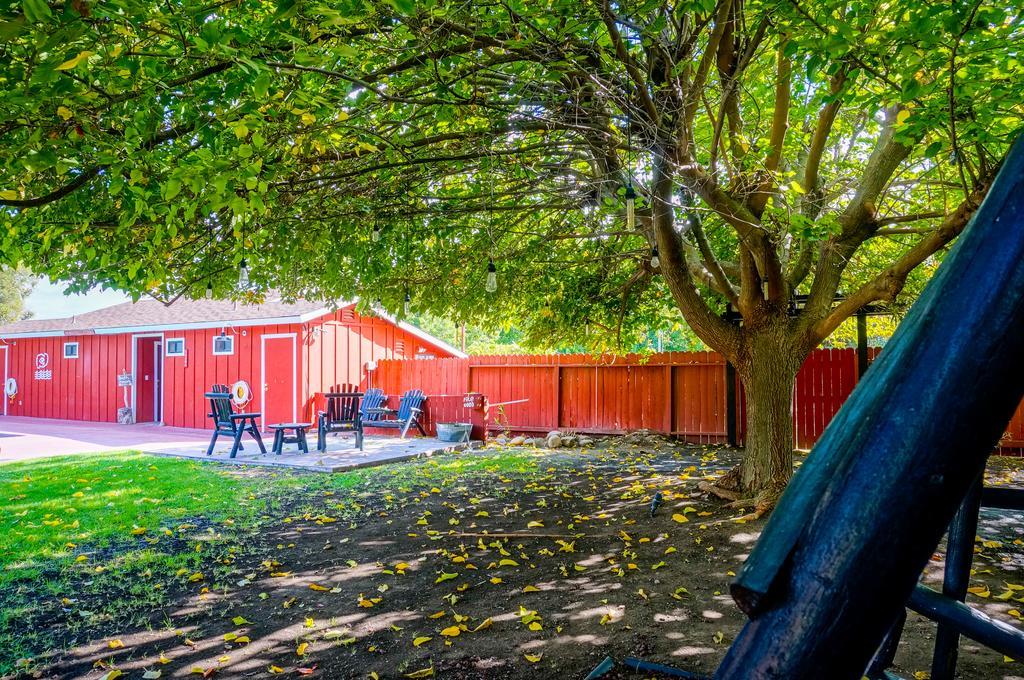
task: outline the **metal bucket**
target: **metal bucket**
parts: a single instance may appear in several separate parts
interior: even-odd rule
[[[446,442],[469,442],[472,423],[436,423],[437,439]]]

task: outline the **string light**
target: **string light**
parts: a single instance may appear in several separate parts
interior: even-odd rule
[[[630,179],[625,192],[627,221],[627,225],[630,230],[635,229],[636,224],[635,209],[635,201],[637,196]]]
[[[212,282],[208,282],[206,287],[205,294],[205,298],[208,300],[213,298],[213,289]]]
[[[651,267],[656,269],[660,267],[660,263],[659,250],[657,245],[652,247],[650,262]]]
[[[485,288],[486,292],[493,293],[497,291],[497,283],[496,268],[492,258],[489,258]]]
[[[405,294],[403,309],[404,313],[404,316],[408,317],[410,315],[411,305],[411,297],[408,291]]]
[[[249,272],[246,259],[243,258],[240,263],[239,268],[238,286],[243,289],[248,288],[250,281]]]
[[[381,229],[379,224],[375,224],[373,229],[371,233],[371,238],[372,242],[376,243],[380,241],[381,237]]]

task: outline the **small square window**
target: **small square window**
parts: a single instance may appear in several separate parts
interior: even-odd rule
[[[213,355],[230,355],[234,353],[234,336],[222,335],[213,337]]]
[[[166,356],[171,357],[180,357],[185,355],[185,342],[184,338],[170,338],[165,341],[166,352]]]
[[[63,357],[67,359],[75,359],[79,358],[79,342],[67,342],[63,344]]]

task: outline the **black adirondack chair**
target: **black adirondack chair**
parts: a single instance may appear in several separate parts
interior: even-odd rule
[[[364,395],[359,392],[330,392],[323,395],[325,402],[325,409],[318,413],[317,449],[322,452],[326,450],[326,437],[328,433],[337,432],[353,432],[355,436],[355,443],[359,450],[363,450],[362,414],[360,406]]]
[[[212,455],[216,441],[221,434],[232,435],[233,442],[229,457],[236,458],[237,451],[242,449],[241,438],[243,433],[248,432],[255,440],[262,453],[267,453],[255,421],[263,414],[257,412],[233,413],[231,406],[231,397],[228,387],[224,385],[214,385],[212,391],[204,394],[204,398],[208,399],[210,403],[210,412],[208,416],[213,420],[214,430],[206,455]]]
[[[364,422],[363,425],[364,429],[369,427],[387,429],[400,429],[400,435],[403,439],[411,427],[415,426],[422,435],[426,436],[426,432],[419,421],[422,410],[422,405],[426,401],[426,397],[421,390],[409,390],[402,396],[397,410],[381,407],[368,410],[380,419]]]
[[[360,408],[363,423],[374,420],[380,420],[380,414],[375,412],[370,412],[382,407],[387,399],[382,389],[378,388],[368,388],[364,394]]]

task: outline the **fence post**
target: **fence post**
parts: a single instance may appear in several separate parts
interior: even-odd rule
[[[862,378],[868,367],[868,349],[867,326],[867,311],[863,308],[856,313],[857,337],[857,373],[858,381]]]
[[[726,359],[725,370],[726,392],[726,418],[727,444],[731,447],[738,447],[737,426],[737,411],[736,374],[735,367]]]
[[[665,407],[664,421],[665,423],[665,434],[671,437],[674,429],[673,424],[674,410],[673,365],[667,362],[664,367],[666,389],[667,393],[663,400]]]
[[[561,395],[561,387],[562,373],[560,363],[554,364],[554,402],[555,406],[554,421],[554,426],[552,429],[558,430],[562,428],[561,413],[562,398]]]

